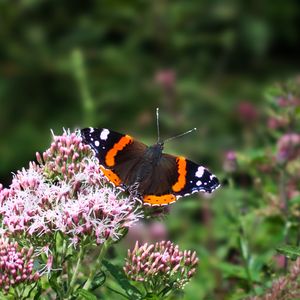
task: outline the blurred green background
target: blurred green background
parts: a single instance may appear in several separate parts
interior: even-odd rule
[[[178,202],[168,218],[167,225],[169,237],[183,247],[197,249],[200,259],[214,249],[221,258],[229,251],[210,244],[228,237],[230,221],[222,218],[222,199],[234,198],[226,193],[226,180],[223,169],[223,154],[230,149],[243,149],[262,144],[265,137],[257,123],[261,116],[265,89],[273,83],[299,74],[300,64],[300,13],[298,0],[240,1],[236,0],[144,1],[96,1],[30,0],[10,1],[0,0],[0,182],[8,186],[13,173],[35,158],[35,152],[46,150],[51,139],[50,128],[60,135],[63,127],[72,129],[89,126],[106,127],[135,136],[150,144],[156,142],[155,108],[160,106],[161,130],[162,137],[168,137],[194,127],[198,128],[197,132],[166,145],[166,152],[185,155],[191,159],[207,166],[225,182],[225,188],[217,193],[213,203],[207,200],[199,201],[196,197]],[[197,277],[187,289],[186,299],[224,299],[217,293],[221,283],[220,275],[211,269],[204,257]],[[210,216],[203,214],[203,206],[216,205],[219,216],[217,230],[212,229]]]

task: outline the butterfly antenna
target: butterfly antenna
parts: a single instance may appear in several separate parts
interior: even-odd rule
[[[185,132],[169,138],[164,141],[165,144],[168,140],[169,141],[175,139],[179,137],[181,137],[190,133],[198,129],[196,128],[192,128],[194,129],[191,129]]]
[[[160,135],[159,120],[159,108],[156,108],[156,114],[157,128],[157,135],[158,139],[157,141],[159,144],[160,140]]]

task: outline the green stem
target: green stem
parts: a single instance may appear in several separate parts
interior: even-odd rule
[[[86,71],[84,65],[84,58],[82,53],[83,52],[78,49],[74,49],[71,55],[71,56],[73,67],[75,77],[78,83],[79,89],[81,95],[81,99],[84,113],[84,121],[86,124],[91,123],[93,123],[94,119],[94,102],[91,95],[90,91],[88,87]]]
[[[279,188],[279,190],[281,203],[284,205],[285,228],[284,233],[284,239],[286,244],[290,243],[289,242],[289,213],[288,198],[286,188],[286,174],[285,167],[284,165],[280,171]],[[288,259],[286,256],[284,259],[284,268],[287,272],[288,263]]]
[[[68,295],[72,294],[73,290],[77,277],[80,265],[81,265],[85,252],[85,248],[84,244],[81,248],[80,246],[80,251],[79,253],[77,262],[70,282],[68,293]]]
[[[99,254],[96,260],[96,262],[94,266],[90,272],[89,276],[83,287],[83,289],[88,290],[90,288],[97,271],[100,269],[102,260],[109,246],[109,241],[107,240],[102,246],[100,250]]]
[[[247,238],[243,228],[243,226],[241,223],[241,231],[239,239],[239,245],[243,260],[248,283],[249,289],[255,293],[256,293],[253,282],[250,266],[251,259],[251,255],[250,252]]]

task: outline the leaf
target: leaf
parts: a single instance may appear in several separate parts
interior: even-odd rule
[[[79,289],[77,292],[78,295],[87,300],[97,300],[97,298],[94,294],[89,291],[83,289]]]
[[[292,204],[300,204],[300,195],[296,196],[289,200],[289,204],[291,205]]]
[[[247,275],[245,271],[244,267],[238,265],[234,265],[229,263],[223,262],[218,262],[220,263],[216,264],[216,267],[222,271],[224,276],[226,277],[233,278],[238,278],[246,280],[248,279]]]
[[[61,294],[60,287],[57,282],[57,278],[59,277],[59,273],[58,272],[54,272],[49,279],[49,283],[51,287],[56,293],[56,294],[60,295]]]
[[[300,255],[300,248],[295,246],[289,245],[285,245],[277,248],[276,249],[279,253],[284,255],[292,260],[296,260]]]
[[[33,299],[36,300],[40,299],[40,297],[42,293],[42,288],[40,283],[39,281],[36,287],[36,293]],[[29,297],[30,295],[32,291],[32,289],[29,294]]]
[[[259,256],[254,256],[252,255],[249,261],[249,270],[251,274],[251,278],[256,282],[260,282],[261,278],[261,273],[262,269],[265,264],[265,257]]]
[[[142,294],[135,286],[131,285],[124,272],[122,268],[118,266],[116,266],[112,264],[106,260],[103,260],[103,264],[109,272],[116,280],[121,287],[131,299],[138,300],[136,299],[141,299]]]
[[[106,279],[105,273],[102,271],[101,271],[97,273],[94,278],[92,283],[91,290],[94,290],[103,285]]]
[[[248,261],[249,257],[249,253],[248,244],[246,240],[243,236],[240,236],[239,240],[241,252],[242,252],[242,255],[245,261]]]

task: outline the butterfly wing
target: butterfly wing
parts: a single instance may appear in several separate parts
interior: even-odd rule
[[[141,159],[147,147],[146,145],[133,139],[131,136],[122,134],[105,128],[86,128],[81,130],[81,134],[84,143],[88,144],[95,152],[101,166],[100,167],[104,175],[113,183],[117,186],[124,185],[129,185],[134,179],[134,173],[132,171]]]
[[[220,186],[219,182],[216,176],[211,173],[205,168],[183,157],[178,157],[167,154],[162,154],[162,157],[153,172],[155,174],[148,186],[144,188],[145,192],[143,198],[144,203],[152,205],[165,205],[176,201],[180,197],[186,196],[193,193],[202,191],[205,192],[210,193]]]

